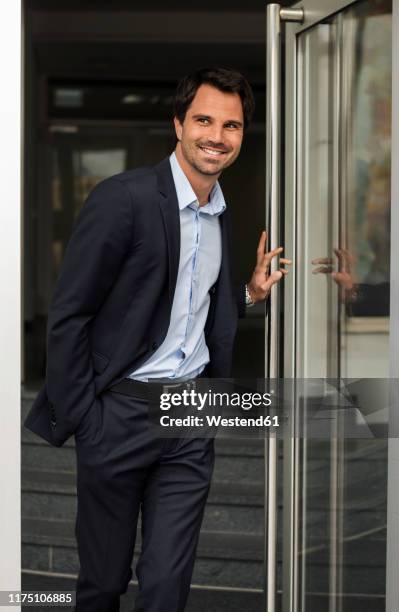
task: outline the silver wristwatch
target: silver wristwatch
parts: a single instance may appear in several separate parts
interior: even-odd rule
[[[246,307],[251,307],[255,305],[255,303],[251,298],[248,288],[247,284],[245,284],[245,301]]]

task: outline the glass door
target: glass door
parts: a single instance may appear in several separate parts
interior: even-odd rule
[[[296,379],[298,387],[288,429],[281,445],[282,466],[278,473],[283,482],[281,499],[274,498],[278,525],[275,563],[282,562],[281,580],[274,580],[274,588],[281,591],[282,612],[381,612],[385,609],[387,481],[387,440],[382,433],[388,416],[381,410],[375,412],[368,437],[361,437],[358,428],[350,429],[344,411],[335,409],[328,411],[328,429],[315,433],[308,423],[324,404],[332,386],[339,389],[350,381],[389,378],[390,209],[392,4],[390,0],[332,1],[321,3],[305,0],[288,11],[280,11],[288,20],[279,34],[286,44],[280,50],[285,114],[282,141],[279,224],[275,228],[276,240],[285,245],[285,252],[294,259],[294,272],[280,294],[276,321],[281,321],[278,340],[280,369],[275,376]],[[295,12],[303,8],[301,23]],[[279,608],[280,597],[275,598],[274,610]],[[278,469],[269,462],[269,474]],[[268,576],[274,576],[268,564]]]

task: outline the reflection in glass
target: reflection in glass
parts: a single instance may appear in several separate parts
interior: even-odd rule
[[[344,63],[343,86],[347,111],[344,128],[344,145],[343,158],[346,170],[345,182],[343,186],[341,240],[353,256],[353,278],[356,288],[355,296],[342,312],[342,332],[341,344],[343,376],[384,377],[389,376],[388,345],[390,254],[391,90],[391,2],[386,0],[370,3],[360,3],[346,13],[343,26],[344,54],[351,58],[348,64]]]
[[[296,376],[306,378],[384,378],[389,376],[390,188],[391,125],[391,3],[387,0],[358,2],[332,19],[304,32],[299,38],[298,211],[296,350]],[[301,612],[361,610],[382,611],[385,606],[387,440],[349,439],[339,412],[332,426],[334,434],[329,442],[308,438],[300,441],[298,558],[299,606]],[[307,402],[298,405],[298,419],[303,418],[311,407]],[[376,411],[375,418],[377,426],[387,420],[387,413]]]
[[[334,94],[336,86],[336,68],[334,60],[336,29],[335,21],[318,26],[302,35],[300,41],[303,63],[303,75],[304,85],[301,92],[303,113],[303,134],[301,150],[297,152],[303,162],[303,173],[299,215],[299,240],[297,260],[300,285],[297,329],[300,336],[297,370],[297,377],[324,377],[337,375],[331,355],[336,331],[336,312],[333,306],[336,302],[336,288],[328,277],[311,275],[311,262],[328,257],[333,247],[333,210],[335,193],[334,184],[334,139],[336,108],[337,103]]]

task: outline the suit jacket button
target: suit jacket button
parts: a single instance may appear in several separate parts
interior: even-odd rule
[[[153,342],[151,347],[154,352],[158,347],[158,343],[154,341],[155,342]]]
[[[209,289],[209,293],[214,294],[216,290],[215,286],[213,286]]]

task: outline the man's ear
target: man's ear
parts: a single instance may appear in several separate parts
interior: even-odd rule
[[[174,117],[174,123],[176,136],[178,141],[180,141],[181,140],[183,127],[178,118],[176,117]]]

